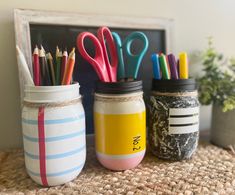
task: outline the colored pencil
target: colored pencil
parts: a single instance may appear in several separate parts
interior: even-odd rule
[[[55,73],[53,61],[53,58],[50,52],[46,54],[47,61],[49,65],[50,74],[51,80],[53,85],[56,85]]]
[[[65,70],[68,58],[68,54],[66,49],[63,53],[61,67],[61,76],[60,74],[61,82],[62,82]]]
[[[60,77],[61,73],[61,65],[62,57],[62,53],[59,49],[57,45],[56,50],[56,76],[55,74],[56,78],[56,85],[60,85],[61,81]]]
[[[25,81],[25,84],[29,85],[34,86],[34,83],[32,77],[30,73],[29,68],[26,61],[24,56],[22,52],[18,46],[19,45],[16,45],[16,49],[17,59],[19,67],[19,72],[21,72],[23,76],[23,80]]]
[[[41,85],[47,86],[51,85],[51,83],[49,71],[47,62],[45,54],[45,51],[42,47],[39,52],[39,60],[41,68]]]
[[[69,55],[66,67],[63,78],[62,85],[69,85],[71,82],[73,71],[75,63],[75,48],[73,48]]]
[[[37,46],[36,46],[33,53],[33,73],[34,77],[32,78],[34,78],[34,82],[35,86],[40,86],[40,71],[39,56],[39,51]]]

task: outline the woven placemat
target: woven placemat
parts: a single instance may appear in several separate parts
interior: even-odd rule
[[[143,161],[137,168],[121,172],[116,172],[110,171],[104,168],[97,162],[93,147],[88,148],[88,153],[85,167],[80,175],[73,181],[61,186],[46,188],[41,187],[33,182],[28,176],[25,171],[23,154],[22,150],[17,150],[6,152],[0,152],[0,194],[88,194],[126,194],[130,195],[135,194],[184,194],[188,195],[193,194],[235,194],[235,156],[228,151],[217,147],[207,143],[200,143],[196,154],[189,160],[178,162],[168,162],[159,160],[148,152]]]

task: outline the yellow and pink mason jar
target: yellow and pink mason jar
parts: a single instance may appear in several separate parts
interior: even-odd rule
[[[143,100],[142,81],[131,81],[129,82],[125,82],[109,83],[99,82],[96,88],[94,108],[95,141],[96,143],[96,154],[99,161],[106,168],[113,170],[124,170],[136,167],[142,160],[144,156],[146,148],[146,114],[145,105]]]

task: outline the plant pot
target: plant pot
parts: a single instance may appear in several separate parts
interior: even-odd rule
[[[228,148],[230,145],[235,146],[235,110],[226,112],[222,112],[222,107],[217,105],[213,105],[212,114],[212,118],[211,135],[211,142],[216,145],[224,148]]]

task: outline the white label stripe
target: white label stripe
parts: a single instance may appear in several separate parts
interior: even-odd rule
[[[170,126],[172,124],[187,124],[194,123],[198,123],[199,119],[199,118],[198,114],[197,116],[188,117],[180,118],[169,118],[169,122]]]
[[[170,117],[172,115],[176,116],[174,115],[191,115],[198,114],[199,112],[199,107],[196,107],[192,108],[171,108],[169,109],[169,113]]]
[[[195,125],[188,126],[174,127],[169,126],[169,134],[186,134],[195,132],[199,131],[199,124],[195,124]]]

